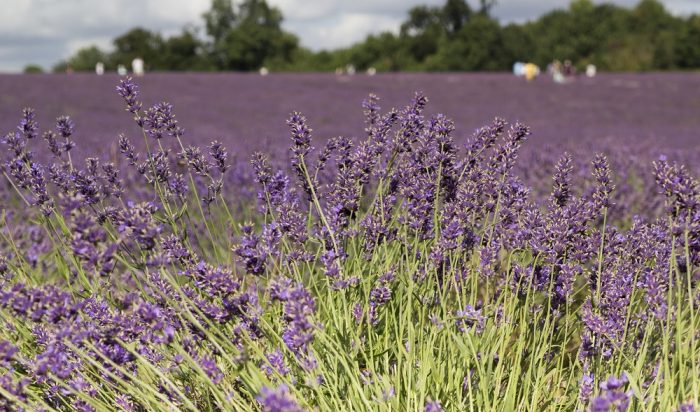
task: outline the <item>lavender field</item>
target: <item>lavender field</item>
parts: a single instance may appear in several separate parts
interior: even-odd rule
[[[533,135],[524,150],[573,142],[594,147],[602,140],[614,138],[616,144],[635,145],[644,140],[662,148],[687,149],[698,142],[700,123],[700,75],[694,73],[624,74],[604,74],[593,79],[582,78],[572,84],[565,85],[555,84],[545,77],[530,84],[508,74],[477,74],[465,73],[443,74],[412,73],[346,77],[329,74],[275,74],[265,77],[254,74],[190,74],[154,73],[139,79],[146,105],[166,101],[176,106],[178,119],[187,131],[187,138],[198,140],[220,140],[234,151],[247,155],[259,149],[287,151],[288,132],[284,121],[293,110],[303,112],[313,125],[315,137],[321,140],[340,135],[359,136],[364,130],[361,103],[370,92],[378,95],[386,108],[401,107],[412,98],[415,91],[422,91],[430,100],[426,114],[445,113],[456,123],[455,137],[462,143],[477,128],[497,116],[523,122],[533,129]],[[71,75],[0,75],[0,131],[12,130],[22,107],[36,107],[38,121],[46,125],[62,114],[70,116],[77,122],[76,139],[91,150],[117,146],[116,135],[121,132],[138,133],[129,116],[118,115],[123,110],[113,92],[119,77],[75,74]]]
[[[700,101],[698,74],[607,74],[561,86],[541,78],[531,83],[503,74],[388,74],[350,77],[321,74],[152,74],[136,79],[86,75],[0,76],[0,149],[2,176],[0,195],[0,409],[30,411],[544,411],[694,411],[700,402]]]

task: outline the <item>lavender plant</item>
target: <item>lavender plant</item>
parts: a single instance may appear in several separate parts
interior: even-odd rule
[[[388,410],[460,411],[465,410],[692,410],[700,398],[700,357],[697,283],[700,275],[700,184],[687,169],[664,158],[650,166],[652,179],[643,180],[642,193],[656,191],[667,200],[640,216],[632,216],[615,192],[628,184],[602,153],[583,165],[566,152],[554,163],[550,188],[529,187],[518,170],[519,153],[531,130],[499,119],[476,131],[464,147],[456,143],[454,124],[444,115],[426,116],[427,97],[418,93],[406,108],[382,112],[377,95],[363,102],[366,120],[365,136],[332,138],[317,152],[306,117],[296,112],[289,117],[291,161],[282,166],[257,152],[247,167],[217,141],[202,147],[191,144],[170,103],[143,104],[137,84],[126,77],[116,88],[142,136],[120,135],[118,159],[70,157],[77,136],[73,120],[60,116],[53,131],[41,133],[33,109],[24,109],[18,126],[2,139],[5,188],[0,233],[0,404],[6,410],[78,411],[225,410],[239,411]],[[237,198],[245,185],[257,187],[255,196]]]

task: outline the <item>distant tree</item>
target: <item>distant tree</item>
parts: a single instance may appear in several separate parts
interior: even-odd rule
[[[647,33],[652,33],[671,28],[676,23],[676,19],[668,12],[663,4],[657,0],[640,0],[639,2],[632,11],[633,22],[637,31]]]
[[[23,73],[28,74],[39,74],[44,73],[44,69],[40,65],[34,64],[27,64],[23,69]]]
[[[129,66],[134,58],[143,58],[147,70],[157,70],[168,69],[163,61],[164,41],[160,34],[138,27],[130,30],[124,34],[114,39],[114,50],[111,56],[112,65],[123,64]]]
[[[404,52],[408,53],[411,61],[422,63],[430,56],[435,54],[438,50],[438,46],[444,37],[453,37],[461,30],[473,14],[472,10],[465,0],[446,0],[445,4],[441,7],[416,6],[409,10],[408,20],[401,25],[400,36],[403,44]]]
[[[700,68],[700,15],[694,15],[689,17],[683,26],[683,30],[679,34],[675,46],[674,54],[676,59],[676,66],[683,68]]]
[[[348,47],[317,52],[301,47],[296,36],[282,29],[283,16],[278,8],[270,6],[266,0],[211,0],[211,8],[202,15],[205,37],[200,36],[197,28],[186,26],[180,34],[168,37],[137,27],[115,39],[113,53],[106,53],[94,46],[82,49],[68,59],[56,65],[53,70],[93,70],[98,60],[113,68],[118,64],[129,65],[135,57],[143,58],[149,70],[256,70],[263,66],[276,70],[331,70],[351,64],[361,70],[371,67],[382,70],[509,70],[515,61],[531,61],[543,67],[555,59],[570,60],[581,69],[591,62],[603,70],[628,70],[637,71],[682,68],[700,68],[700,16],[678,17],[668,12],[661,0],[640,0],[632,9],[596,0],[572,0],[566,8],[552,10],[533,21],[501,25],[491,17],[492,9],[497,6],[497,0],[479,0],[470,5],[469,0],[444,0],[442,6],[419,5],[411,8],[397,35],[392,33],[370,34],[362,41]]]
[[[441,12],[439,8],[435,7],[421,6],[415,6],[408,11],[408,18],[405,22],[401,24],[400,31],[401,36],[414,36],[422,34],[434,29],[438,29],[441,23],[440,16]]]
[[[69,66],[72,70],[79,71],[95,71],[95,65],[99,62],[106,62],[109,58],[108,54],[95,45],[90,46],[79,49],[75,54],[68,59],[55,65],[53,69],[54,72],[64,72]]]
[[[347,64],[352,64],[359,70],[365,70],[371,67],[389,71],[393,70],[397,70],[397,66],[404,51],[401,47],[400,38],[389,32],[385,32],[377,35],[372,35],[367,38],[363,44],[353,46],[348,50],[347,62],[339,62],[339,66],[344,66]]]
[[[212,38],[215,45],[221,42],[228,33],[228,32],[234,28],[237,18],[232,0],[212,0],[211,9],[204,13],[203,16],[205,23],[206,33]]]
[[[503,38],[499,24],[486,16],[479,15],[474,17],[451,39],[446,39],[441,45],[437,54],[431,58],[427,64],[429,69],[440,70],[504,70],[511,64],[505,60]]]
[[[490,16],[490,13],[493,8],[497,5],[497,0],[479,0],[480,7],[479,9],[479,13],[486,16]]]
[[[228,70],[256,70],[266,63],[271,63],[279,65],[290,61],[298,45],[297,37],[282,30],[281,25],[283,18],[279,9],[269,6],[265,0],[245,0],[234,10],[232,2],[227,0],[213,0],[211,10],[204,14],[207,28],[207,33],[213,40],[210,51],[214,61],[218,68]]]
[[[164,69],[176,71],[191,70],[196,70],[200,71],[207,70],[211,70],[213,67],[206,54],[204,42],[198,36],[195,28],[191,27],[187,27],[178,35],[172,36],[164,40],[162,54],[160,58],[160,63]]]
[[[527,62],[532,61],[535,57],[537,44],[530,32],[525,29],[522,25],[514,24],[510,24],[502,28],[501,33],[502,39],[504,64],[511,65],[516,61]]]
[[[441,11],[444,30],[448,33],[452,35],[460,31],[462,27],[466,24],[473,13],[468,3],[464,0],[447,0]]]
[[[437,51],[439,42],[443,33],[441,10],[435,7],[417,6],[409,10],[409,16],[406,22],[401,25],[400,32],[400,37],[404,49],[404,53],[408,54],[414,61],[421,62]]]

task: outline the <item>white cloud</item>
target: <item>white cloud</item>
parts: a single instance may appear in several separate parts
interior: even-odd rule
[[[112,44],[112,37],[95,37],[93,38],[82,38],[70,40],[66,43],[66,47],[68,51],[71,55],[83,48],[95,45],[104,50],[106,50],[110,48]]]
[[[301,22],[320,19],[334,14],[337,10],[338,6],[337,2],[325,0],[273,0],[268,3],[273,4],[281,10],[286,21],[297,22]]]
[[[325,49],[348,46],[366,37],[368,33],[387,31],[396,31],[400,24],[402,18],[364,13],[348,13],[340,15],[333,16],[323,20],[312,26],[302,27],[295,25],[291,27],[292,31],[299,33],[304,44],[311,45],[315,49]]]

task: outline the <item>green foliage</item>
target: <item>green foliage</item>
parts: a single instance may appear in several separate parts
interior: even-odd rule
[[[29,64],[24,67],[23,72],[23,73],[28,74],[40,74],[44,73],[44,69],[40,65],[34,64]]]
[[[196,30],[191,28],[185,28],[181,34],[170,37],[164,41],[163,50],[161,54],[161,61],[164,69],[177,71],[192,70],[199,70],[197,71],[209,70],[213,68],[212,64],[205,52],[205,44],[197,35]]]
[[[398,44],[387,38],[383,48],[390,51],[381,56],[393,55],[397,48],[402,54],[402,58],[394,60],[400,63],[389,68],[381,64],[379,57],[369,64],[366,59],[374,49],[381,48],[375,36],[369,36],[364,42],[351,47],[352,53],[347,53],[347,49],[334,52],[336,56],[348,59],[362,56],[364,60],[348,60],[340,64],[372,65],[383,70],[510,70],[514,61],[530,61],[544,67],[555,59],[573,61],[581,70],[587,63],[597,64],[602,70],[633,70],[685,69],[700,67],[700,18],[693,16],[688,18],[674,17],[658,0],[643,0],[631,9],[607,3],[597,4],[589,0],[573,0],[568,8],[554,10],[531,22],[501,26],[489,14],[496,2],[481,0],[479,10],[474,12],[465,1],[447,0],[443,7],[418,6],[411,9],[401,27]]]
[[[279,9],[269,6],[265,0],[244,0],[236,10],[230,0],[214,0],[210,11],[204,14],[206,23],[207,33],[213,41],[210,47],[212,61],[217,69],[230,70],[255,70],[270,62],[280,65],[290,61],[293,53],[298,46],[298,39],[293,34],[282,31],[281,26],[283,18]]]
[[[236,20],[236,15],[234,12],[232,0],[212,0],[212,6],[210,10],[203,14],[207,34],[213,38],[215,44],[219,43],[233,27]]]
[[[687,20],[679,34],[678,40],[675,44],[674,54],[676,58],[676,64],[680,67],[700,67],[700,15],[694,15]]]
[[[54,72],[63,72],[69,69],[79,71],[91,71],[95,70],[95,65],[99,62],[106,63],[110,56],[95,45],[92,45],[79,50],[71,57],[66,61],[60,62],[52,68]]]
[[[443,40],[438,53],[427,62],[428,69],[457,71],[466,70],[500,70],[510,62],[503,62],[503,55],[498,51],[503,49],[503,40],[500,28],[497,22],[479,14],[473,18],[455,34],[454,38]]]
[[[153,70],[164,69],[162,52],[165,47],[165,43],[161,35],[150,31],[143,28],[137,27],[118,37],[113,41],[115,50],[111,55],[110,59],[113,65],[123,64],[127,66],[136,58],[140,58],[144,59],[146,65],[146,69]]]
[[[421,70],[509,70],[515,61],[529,61],[544,67],[555,59],[570,60],[581,69],[588,64],[596,64],[601,70],[632,71],[699,68],[700,64],[700,16],[674,17],[659,0],[642,0],[632,9],[608,3],[595,3],[591,0],[573,0],[567,8],[554,10],[533,21],[520,24],[501,25],[489,15],[498,2],[491,0],[481,0],[474,10],[466,0],[446,0],[442,6],[416,6],[410,9],[397,34],[388,32],[368,35],[365,40],[346,48],[314,52],[300,46],[297,36],[282,29],[283,16],[278,8],[269,5],[266,0],[212,0],[211,9],[202,15],[204,37],[193,27],[183,29],[182,33],[168,38],[142,28],[135,28],[114,40],[115,51],[106,53],[93,46],[79,51],[72,57],[56,66],[53,70],[93,70],[96,61],[104,61],[112,69],[118,64],[128,65],[135,57],[143,57],[149,70],[230,70],[253,71],[265,66],[273,70],[308,71],[331,71],[350,64],[361,70],[373,67],[380,71]]]

